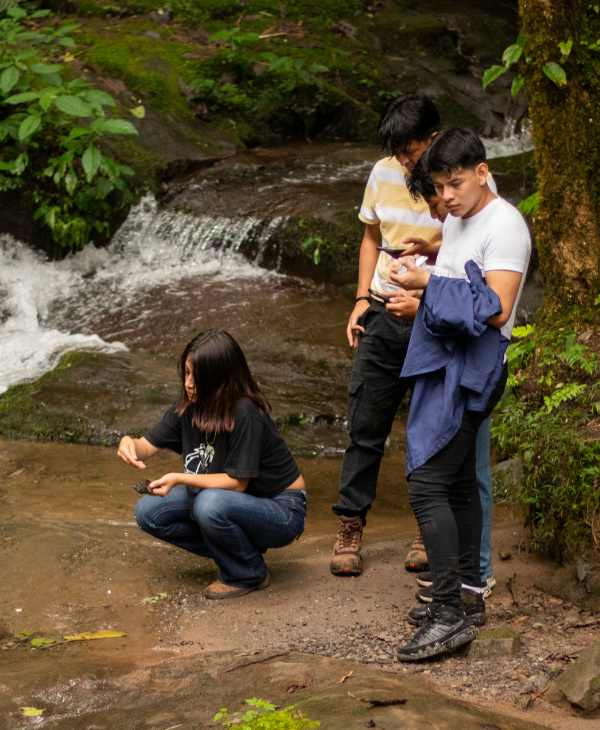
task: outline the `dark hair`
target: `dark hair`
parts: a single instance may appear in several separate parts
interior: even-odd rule
[[[434,183],[425,165],[423,155],[417,162],[411,174],[406,182],[409,193],[416,203],[421,199],[427,201],[437,195]]]
[[[415,141],[421,142],[430,138],[433,133],[439,131],[440,125],[439,113],[433,102],[426,95],[419,93],[411,93],[404,96],[395,98],[388,103],[380,120],[378,130],[383,149],[389,148],[391,155],[401,154]]]
[[[437,135],[423,157],[425,166],[428,172],[451,172],[459,170],[474,170],[479,164],[487,162],[486,152],[482,141],[474,132],[468,129],[454,129],[444,130],[441,134]]]
[[[263,413],[268,413],[272,410],[270,404],[252,377],[245,357],[239,345],[230,334],[222,330],[211,329],[197,335],[186,346],[178,364],[178,370],[182,383],[182,390],[176,405],[176,413],[181,416],[189,405],[192,409],[192,424],[200,430],[208,432],[233,431],[236,401],[241,397],[249,398]],[[190,400],[185,389],[185,367],[190,358],[196,393],[196,401]]]

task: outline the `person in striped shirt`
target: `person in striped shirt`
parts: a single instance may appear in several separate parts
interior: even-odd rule
[[[404,239],[417,238],[433,243],[441,242],[442,224],[431,216],[426,201],[412,199],[405,183],[417,162],[439,132],[440,118],[434,103],[424,94],[412,93],[393,100],[386,106],[379,125],[379,133],[383,146],[392,154],[376,163],[369,178],[359,216],[365,227],[359,262],[359,280],[355,307],[350,317],[347,330],[349,344],[358,349],[349,387],[348,426],[350,442],[345,452],[339,487],[339,500],[331,509],[341,518],[329,570],[335,575],[359,575],[362,571],[362,534],[367,512],[375,498],[380,463],[395,414],[411,383],[400,378],[419,299],[389,283],[390,265],[393,258],[380,247],[404,251],[412,246]],[[426,555],[418,537],[413,546],[420,561],[416,569],[427,570]],[[394,316],[386,313],[384,297],[395,292]]]

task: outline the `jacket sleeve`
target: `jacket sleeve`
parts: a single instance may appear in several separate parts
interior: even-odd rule
[[[473,261],[468,261],[464,267],[470,280],[442,277],[432,274],[423,299],[423,323],[427,331],[434,336],[443,337],[465,334],[478,338],[486,329],[486,323],[489,318],[502,312],[500,300],[496,293],[486,285],[480,269]]]

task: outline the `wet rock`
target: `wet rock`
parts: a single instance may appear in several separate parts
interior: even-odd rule
[[[592,569],[592,564],[582,558],[578,558],[577,563],[577,575],[579,582],[583,582],[585,580]]]
[[[147,479],[143,479],[136,482],[133,487],[136,492],[140,494],[149,494],[152,492],[148,488],[151,482],[151,481]]]
[[[496,489],[506,490],[507,488],[519,485],[522,479],[522,471],[523,461],[521,457],[515,457],[502,462],[492,467],[492,478]]]
[[[161,34],[156,31],[151,31],[151,30],[143,33],[144,36],[150,37],[159,40],[161,40]]]
[[[342,20],[335,23],[331,23],[328,28],[333,32],[344,37],[352,39],[356,39],[357,33],[358,32],[356,27],[346,21]]]
[[[469,646],[468,651],[468,655],[471,660],[483,660],[498,657],[506,657],[514,655],[518,653],[520,646],[520,640],[518,634],[512,627],[507,626],[488,630],[481,632]]]
[[[577,660],[566,669],[556,682],[556,686],[570,703],[586,711],[592,711],[600,706],[600,640],[595,642],[585,649]]]

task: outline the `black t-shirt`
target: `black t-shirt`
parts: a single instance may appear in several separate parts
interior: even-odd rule
[[[144,437],[156,448],[168,448],[183,455],[185,473],[225,473],[234,478],[249,478],[246,493],[259,497],[273,497],[291,485],[300,475],[300,470],[271,418],[247,398],[239,398],[236,404],[233,431],[214,434],[207,434],[192,426],[190,406],[179,417],[175,412],[175,406],[171,407],[164,416]],[[193,499],[200,490],[188,487],[188,495]]]

